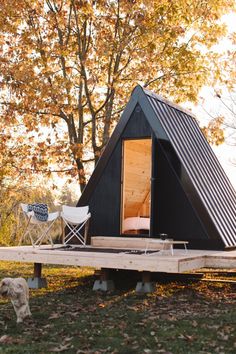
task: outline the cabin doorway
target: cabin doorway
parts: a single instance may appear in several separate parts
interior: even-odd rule
[[[131,139],[123,141],[123,171],[122,175],[123,179],[122,184],[122,199],[121,222],[121,234],[150,234],[150,215],[151,193],[151,172],[152,150],[152,138],[144,139]]]

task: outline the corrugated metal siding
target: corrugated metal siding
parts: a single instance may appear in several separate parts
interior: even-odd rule
[[[145,92],[151,105],[162,125],[181,162],[194,186],[202,202],[206,208],[214,224],[227,247],[236,246],[236,193],[221,166],[214,153],[203,135],[196,121],[192,116],[161,101],[155,95]]]

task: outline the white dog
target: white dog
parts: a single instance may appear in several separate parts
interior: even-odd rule
[[[17,323],[21,323],[27,317],[31,316],[31,314],[29,306],[29,289],[26,280],[22,278],[4,278],[0,283],[0,295],[4,296],[5,297],[9,297],[13,305],[17,318]]]

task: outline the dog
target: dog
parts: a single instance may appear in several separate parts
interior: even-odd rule
[[[26,280],[23,278],[4,278],[0,283],[0,295],[1,295],[10,299],[13,305],[17,318],[17,323],[22,323],[26,317],[30,317],[31,316],[31,312],[29,306],[29,289]]]

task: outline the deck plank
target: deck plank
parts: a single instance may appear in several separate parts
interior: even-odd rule
[[[49,245],[38,248],[30,246],[4,247],[0,247],[0,260],[5,261],[9,261],[37,263],[61,265],[86,266],[98,268],[124,269],[131,270],[143,271],[160,272],[175,273],[195,270],[203,267],[232,268],[236,268],[236,251],[219,252],[215,251],[189,250],[186,254],[183,250],[176,249],[173,256],[168,251],[163,253],[141,254],[128,254],[124,252],[117,253],[105,252],[94,251],[90,252],[86,251],[81,252],[75,251],[64,251],[60,249],[61,245],[57,245],[51,250]]]

